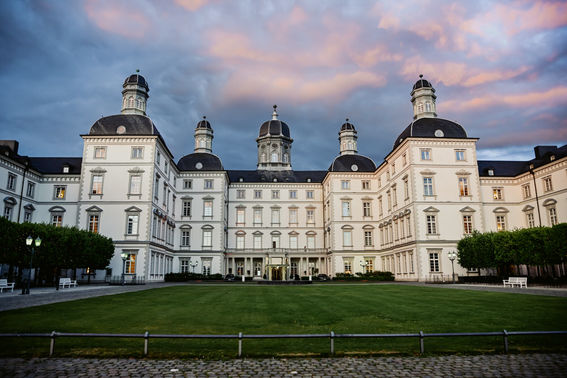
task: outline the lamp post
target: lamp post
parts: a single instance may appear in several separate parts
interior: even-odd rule
[[[368,262],[366,261],[361,261],[360,265],[362,269],[362,274],[366,273],[365,272],[365,270],[364,272],[365,268],[368,264]]]
[[[451,251],[449,252],[448,253],[448,257],[450,260],[452,264],[452,283],[455,284],[455,280],[454,265],[454,260],[456,259],[457,255],[455,251]]]
[[[189,264],[192,268],[192,272],[194,275],[195,271],[195,268],[198,264],[198,262],[196,261],[194,262],[189,262]]]
[[[128,255],[126,252],[122,252],[121,255],[121,257],[123,261],[123,266],[121,280],[121,285],[124,286],[125,282],[125,265],[127,258],[128,260]]]
[[[42,240],[39,236],[34,240],[31,235],[26,238],[26,244],[28,248],[28,250],[31,245],[30,267],[28,272],[28,276],[26,285],[23,285],[22,289],[22,293],[23,295],[30,294],[31,271],[33,267],[33,257],[35,253],[34,245],[39,248],[41,244]]]

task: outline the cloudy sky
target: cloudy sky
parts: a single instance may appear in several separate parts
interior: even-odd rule
[[[293,169],[326,169],[338,152],[338,131],[347,116],[359,130],[359,152],[374,159],[378,165],[389,152],[397,135],[411,122],[410,90],[420,73],[436,87],[439,116],[462,124],[470,137],[479,137],[479,158],[496,160],[531,159],[534,145],[567,143],[567,2],[553,1],[345,1],[173,0],[169,1],[63,0],[0,1],[0,110],[0,139],[19,139],[21,154],[33,156],[82,156],[81,137],[99,117],[120,113],[122,82],[138,68],[151,86],[147,110],[177,160],[192,151],[194,126],[204,114],[212,123],[215,134],[213,148],[227,169],[256,169],[256,137],[260,125],[271,117],[272,105],[277,103],[280,118],[289,125],[294,139],[292,154]]]

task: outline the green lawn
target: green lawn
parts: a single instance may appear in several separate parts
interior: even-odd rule
[[[474,332],[485,331],[566,330],[567,299],[552,297],[383,284],[379,285],[314,285],[297,287],[273,286],[178,286],[42,306],[0,313],[0,332],[48,332],[55,330],[62,332],[119,333],[200,334],[248,334],[355,333]],[[56,356],[142,356],[143,340],[65,338],[56,340]],[[237,340],[152,340],[149,345],[150,357],[190,356],[233,357],[237,351]],[[325,355],[329,350],[329,339],[293,340],[244,340],[243,351],[246,356],[310,354]],[[339,339],[335,343],[336,353],[416,354],[419,350],[417,339],[384,340],[366,339],[351,340]],[[426,339],[426,352],[431,353],[482,353],[499,352],[503,349],[501,337]],[[566,336],[513,337],[509,340],[512,351],[557,350],[567,352]],[[15,355],[47,355],[49,339],[3,339],[3,346],[10,344],[14,347],[0,349],[0,356]]]

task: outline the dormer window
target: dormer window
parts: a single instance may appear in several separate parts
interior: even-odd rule
[[[69,173],[69,167],[68,165],[64,165],[63,168],[63,173]]]
[[[488,171],[488,175],[490,176],[494,176],[494,170],[493,169],[489,169]]]

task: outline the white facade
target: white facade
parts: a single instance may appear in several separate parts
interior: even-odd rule
[[[275,108],[271,120],[262,124],[258,140],[258,170],[227,171],[212,151],[213,130],[206,118],[198,123],[195,133],[195,151],[176,162],[159,133],[145,113],[149,87],[140,75],[131,75],[124,83],[122,114],[99,119],[84,137],[83,158],[27,158],[17,154],[17,141],[0,141],[0,193],[3,199],[2,215],[16,222],[30,221],[77,227],[101,233],[112,238],[116,248],[107,274],[120,275],[124,266],[126,275],[143,277],[148,281],[160,281],[169,272],[216,273],[242,275],[255,279],[292,279],[300,276],[390,270],[398,280],[426,281],[447,279],[451,274],[451,262],[447,257],[460,239],[474,230],[485,231],[551,225],[567,221],[567,147],[535,147],[536,158],[527,162],[502,162],[476,161],[476,138],[469,138],[461,125],[437,118],[435,89],[421,77],[411,93],[415,119],[400,135],[392,150],[379,166],[357,152],[357,132],[348,119],[339,132],[339,154],[328,171],[292,171],[290,127],[279,120]],[[460,267],[455,263],[455,272],[460,275],[475,274]],[[123,251],[129,255],[125,264],[120,256]],[[95,279],[103,279],[105,272],[99,272]]]

